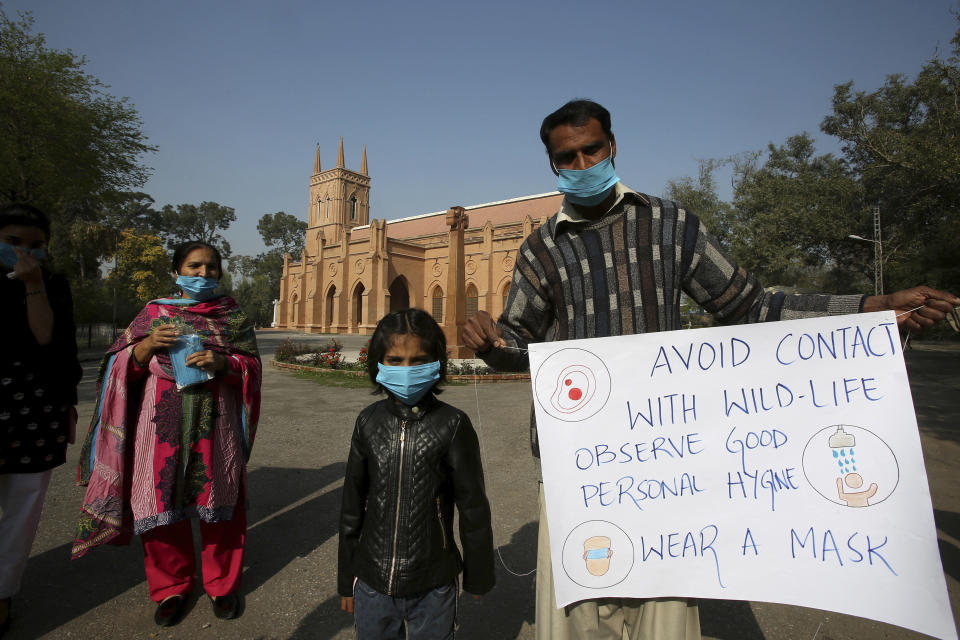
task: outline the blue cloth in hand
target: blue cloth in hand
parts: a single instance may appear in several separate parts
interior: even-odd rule
[[[197,384],[203,383],[214,376],[198,367],[186,365],[186,358],[193,353],[204,350],[203,341],[200,335],[193,334],[179,336],[177,342],[168,349],[178,390]]]

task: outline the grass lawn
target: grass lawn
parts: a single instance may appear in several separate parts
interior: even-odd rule
[[[360,376],[352,375],[351,373],[334,370],[327,370],[305,371],[301,370],[295,372],[295,376],[299,378],[309,380],[325,386],[352,388],[372,389],[371,383],[366,375]],[[467,382],[447,380],[442,386],[461,386],[467,384]]]
[[[294,373],[296,377],[313,381],[325,386],[372,389],[371,384],[367,375],[358,376],[343,372],[334,370],[320,370],[316,371],[298,371]]]

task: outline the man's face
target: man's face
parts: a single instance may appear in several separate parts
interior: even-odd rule
[[[567,124],[561,124],[551,130],[548,137],[551,151],[552,169],[556,175],[558,169],[582,170],[589,168],[610,156],[616,157],[616,142],[605,135],[599,121],[591,117],[584,125],[578,126]]]

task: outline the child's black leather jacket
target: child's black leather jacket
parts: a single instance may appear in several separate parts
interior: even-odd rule
[[[463,569],[463,590],[476,594],[486,593],[494,586],[493,546],[489,504],[485,496],[478,438],[466,414],[428,394],[417,406],[409,407],[391,397],[366,407],[357,418],[347,465],[339,529],[338,591],[345,596],[353,596],[353,578],[358,577],[381,593],[396,596],[412,596],[446,584]],[[461,543],[464,547],[464,562],[454,543],[452,528],[454,503],[459,511]]]

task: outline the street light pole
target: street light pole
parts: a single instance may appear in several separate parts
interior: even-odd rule
[[[882,295],[884,290],[883,277],[883,258],[881,228],[880,217],[880,210],[879,206],[875,206],[873,211],[874,215],[874,239],[870,239],[857,235],[848,235],[848,238],[866,242],[874,243],[874,261],[875,271],[874,275],[875,285],[875,295]]]
[[[118,246],[118,236],[115,234],[115,246],[113,280],[113,297],[112,330],[112,337],[115,341],[118,331],[118,285],[117,281],[118,275],[118,255],[119,251]]]

